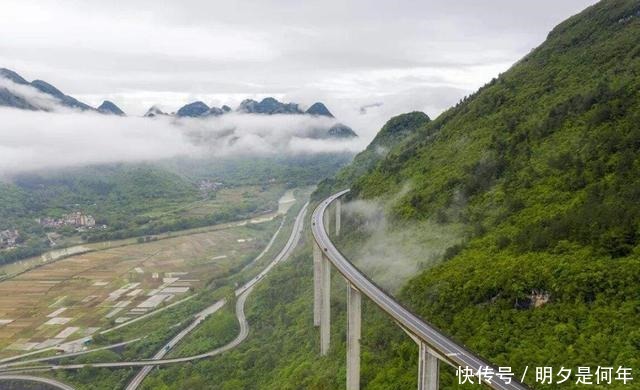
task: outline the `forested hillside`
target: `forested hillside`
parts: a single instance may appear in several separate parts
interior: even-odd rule
[[[638,309],[640,305],[640,42],[640,2],[631,0],[603,1],[559,25],[549,35],[547,41],[499,77],[434,120],[418,128],[367,173],[349,182],[338,182],[335,187],[351,185],[354,198],[393,199],[389,207],[397,229],[416,220],[432,219],[441,224],[461,222],[467,226],[467,241],[447,251],[448,260],[414,278],[401,293],[402,299],[420,314],[493,362],[523,370],[525,365],[564,367],[621,365],[640,368],[640,341]]]
[[[419,112],[412,112],[406,114],[400,115],[389,120],[377,134],[365,150],[360,153],[354,158],[353,162],[339,171],[335,178],[328,178],[323,181],[316,192],[316,197],[323,195],[329,195],[328,191],[349,184],[375,167],[389,152],[393,148],[399,145],[422,126],[430,122],[430,118],[425,113]]]
[[[605,0],[560,24],[540,46],[500,76],[432,121],[413,113],[390,120],[378,139],[333,179],[324,181],[315,195],[316,200],[335,190],[352,187],[351,199],[372,200],[387,206],[389,229],[400,230],[427,220],[442,226],[462,224],[466,233],[463,243],[449,248],[438,264],[417,274],[401,291],[398,298],[428,320],[498,366],[510,366],[520,375],[528,365],[527,383],[537,389],[578,388],[574,377],[564,385],[535,384],[534,366],[570,367],[575,372],[579,366],[622,366],[640,370],[640,180],[640,2],[632,0]],[[146,388],[177,389],[186,377],[223,389],[335,389],[344,387],[344,282],[335,276],[332,299],[332,347],[326,359],[318,356],[318,333],[312,329],[312,303],[311,252],[308,244],[305,251],[266,280],[248,309],[253,332],[246,345],[215,360],[162,370],[151,378]],[[369,389],[415,389],[417,347],[379,311],[364,302],[362,343],[362,387]],[[449,368],[443,368],[442,389],[458,388]],[[341,247],[356,245],[350,239],[361,239],[361,234],[344,231]],[[377,146],[383,134],[397,134],[389,144]],[[629,387],[615,381],[605,388],[635,388],[637,381]]]

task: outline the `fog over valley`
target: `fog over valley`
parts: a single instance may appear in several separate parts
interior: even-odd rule
[[[231,114],[223,118],[189,119],[126,117],[105,116],[97,113],[81,113],[68,110],[53,113],[25,111],[0,107],[0,121],[6,124],[0,134],[0,172],[5,173],[39,169],[101,163],[146,161],[181,156],[200,158],[251,155],[268,155],[355,151],[362,147],[362,140],[357,138],[350,140],[314,139],[307,137],[324,119],[293,117],[282,115],[256,118],[245,114]]]
[[[273,99],[260,102],[246,101],[238,110],[225,112],[218,108],[209,108],[200,102],[185,106],[175,115],[165,114],[154,106],[145,117],[126,116],[113,104],[106,102],[97,110],[90,108],[82,110],[83,104],[66,95],[52,95],[47,88],[45,93],[28,84],[22,84],[0,77],[0,89],[7,104],[15,107],[0,107],[0,123],[4,124],[0,136],[0,171],[3,175],[47,168],[59,168],[104,163],[149,161],[174,157],[211,158],[254,156],[294,156],[300,154],[338,152],[355,152],[366,146],[365,141],[343,125],[320,103],[310,109],[311,113],[306,114],[294,104],[288,106]],[[279,112],[280,107],[292,107],[293,113]],[[201,106],[210,111],[204,113],[193,111]],[[318,115],[312,110],[321,107]],[[273,112],[260,113],[270,108]]]

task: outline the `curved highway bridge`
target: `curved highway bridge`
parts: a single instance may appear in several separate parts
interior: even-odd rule
[[[344,190],[329,197],[320,203],[313,213],[311,226],[315,242],[314,249],[314,325],[320,327],[320,351],[323,356],[328,352],[330,337],[330,273],[332,265],[346,279],[348,290],[347,300],[348,310],[347,349],[347,390],[359,390],[360,359],[361,297],[362,293],[389,315],[419,346],[418,390],[438,390],[439,374],[439,362],[442,361],[456,368],[470,369],[474,372],[489,368],[498,373],[497,369],[429,324],[397,302],[358,270],[334,245],[329,236],[330,214],[327,209],[335,203],[335,233],[339,236],[341,208],[340,198],[350,190]],[[488,375],[483,382],[492,389],[505,390],[526,390],[526,386],[510,378],[501,378],[494,375],[491,379]]]

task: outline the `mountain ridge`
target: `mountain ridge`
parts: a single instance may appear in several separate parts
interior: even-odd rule
[[[333,118],[334,116],[323,103],[319,102],[312,104],[304,113],[316,116],[324,116],[328,117]]]
[[[197,117],[202,116],[208,113],[211,109],[206,104],[201,101],[195,101],[197,102],[190,103],[182,107],[176,112],[176,116],[181,117]]]
[[[283,103],[272,97],[267,97],[258,102],[252,99],[244,99],[236,110],[236,111],[241,112],[257,114],[265,114],[269,115],[278,114],[300,114],[304,113],[299,107],[297,103]]]
[[[125,113],[114,103],[108,100],[106,100],[96,109],[100,112],[104,114],[110,114],[120,116],[125,116]]]
[[[259,102],[252,99],[244,99],[235,111],[225,104],[221,107],[209,106],[201,101],[195,101],[182,106],[173,114],[165,113],[154,105],[142,116],[149,118],[168,116],[174,116],[178,118],[200,118],[225,115],[232,112],[262,115],[309,115],[315,117],[324,117],[336,119],[323,103],[317,101],[304,112],[297,103],[283,103],[272,97],[266,97]],[[52,97],[63,106],[84,111],[92,111],[107,115],[125,116],[126,114],[113,102],[106,100],[96,109],[64,93],[54,86],[42,80],[36,80],[29,82],[14,71],[4,68],[0,68],[0,78],[4,78],[17,85],[31,87],[43,94]],[[36,111],[41,110],[49,110],[31,102],[26,98],[4,86],[0,86],[0,106]],[[345,139],[357,137],[356,132],[348,126],[340,122],[336,122],[325,129],[320,129],[319,138],[326,138]]]
[[[26,80],[16,72],[5,68],[0,68],[0,77],[7,79],[16,84],[31,87],[40,92],[56,99],[63,106],[76,109],[83,111],[96,111],[96,109],[68,95],[66,95],[54,86],[42,80],[37,79],[30,82]],[[27,98],[15,94],[7,88],[3,86],[2,91],[2,97],[0,97],[0,106],[6,106],[20,109],[41,110],[38,106],[29,102]]]
[[[214,116],[219,116],[234,112],[242,114],[261,115],[307,115],[318,118],[323,117],[331,119],[336,119],[324,104],[320,102],[316,102],[305,111],[302,110],[297,103],[283,103],[272,97],[266,97],[259,102],[252,99],[247,99],[243,100],[235,111],[225,104],[220,108],[213,106],[210,107],[201,101],[197,101],[184,105],[176,112],[175,116],[179,118],[204,118]],[[315,129],[316,138],[324,138],[345,139],[357,137],[357,133],[350,127],[340,122],[336,122],[327,128]],[[156,115],[148,115],[149,111],[144,115],[152,117]]]

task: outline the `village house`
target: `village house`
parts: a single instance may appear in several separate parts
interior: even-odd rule
[[[0,249],[9,249],[17,247],[18,240],[21,236],[17,230],[5,230],[0,232]]]
[[[51,228],[57,228],[65,226],[80,227],[86,227],[91,228],[95,226],[96,222],[93,216],[84,214],[85,213],[79,212],[73,212],[63,216],[63,217],[58,219],[47,217],[37,219],[37,222],[44,227]]]
[[[90,215],[86,215],[80,212],[76,212],[68,214],[64,217],[65,219],[65,224],[67,225],[79,227],[91,227],[95,226],[95,219]]]
[[[221,189],[224,185],[224,183],[218,181],[206,179],[205,180],[201,180],[199,183],[199,190],[204,193],[217,191],[217,190]]]

